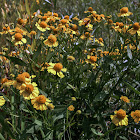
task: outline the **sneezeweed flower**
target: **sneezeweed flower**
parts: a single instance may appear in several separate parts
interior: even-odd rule
[[[84,13],[89,13],[87,12],[91,13],[95,13],[97,12],[92,10],[94,9],[91,7],[90,8],[89,6],[88,11],[84,11]]]
[[[97,43],[101,46],[104,46],[104,43],[103,38],[98,38],[100,39],[95,38],[95,43]]]
[[[34,83],[28,84],[22,84],[20,91],[20,95],[22,95],[25,99],[29,100],[34,98],[38,96],[39,95],[39,91],[37,87],[37,84],[33,82]]]
[[[140,26],[138,22],[136,22],[132,25],[134,26],[128,31],[131,35],[133,35],[137,33],[139,37],[140,35]]]
[[[71,97],[72,101],[76,101],[76,98],[75,97]]]
[[[3,96],[0,96],[0,107],[4,105],[5,103],[5,98],[4,100]]]
[[[45,30],[50,30],[50,29],[45,21],[38,21],[40,22],[36,22],[35,27],[36,25],[37,29],[43,32],[47,31]]]
[[[119,12],[118,17],[122,17],[129,16],[133,14],[132,12],[129,12],[128,7],[124,7],[120,9],[120,14]]]
[[[127,119],[128,115],[126,115],[126,111],[125,111],[122,109],[119,110],[117,111],[118,110],[114,111],[114,114],[116,115],[110,115],[110,117],[112,121],[116,126],[120,126],[124,125],[127,126],[128,124],[128,117]]]
[[[15,81],[13,81],[13,85],[15,88],[20,90],[22,86],[22,84],[30,84],[31,83],[31,79],[28,74],[22,73],[24,74],[20,74],[17,76]]]
[[[120,99],[125,102],[128,103],[130,103],[130,99],[129,101],[128,97],[124,96],[121,96]]]
[[[87,59],[85,61],[88,63],[92,63],[90,64],[95,65],[95,63],[97,60],[97,56],[93,56],[87,55]]]
[[[28,41],[24,38],[23,38],[22,34],[18,33],[17,33],[13,36],[12,37],[12,43],[14,40],[16,46],[17,45],[19,44],[22,45],[22,44],[27,42]]]
[[[6,87],[11,87],[9,86],[13,85],[13,81],[11,80],[6,79],[8,78],[2,78],[1,81],[1,86],[2,84],[1,88]]]
[[[82,113],[81,110],[77,110],[77,114],[81,114]]]
[[[57,47],[58,46],[58,42],[56,36],[51,34],[51,35],[48,36],[48,39],[45,40],[44,43],[46,46],[53,47]]]
[[[51,66],[47,67],[47,71],[50,73],[55,74],[53,75],[57,75],[61,78],[65,77],[63,76],[65,75],[61,72],[66,72],[67,70],[67,69],[62,67],[64,66],[60,63],[47,63]]]
[[[67,109],[70,111],[74,111],[75,107],[72,105],[70,105]]]
[[[38,97],[32,99],[31,102],[33,106],[35,109],[43,111],[43,110],[47,110],[48,109],[47,105],[50,104],[51,100],[50,100],[43,95],[39,95]]]
[[[17,21],[19,25],[20,25],[24,24],[24,20],[20,18],[17,20]]]
[[[131,112],[131,117],[134,119],[135,123],[139,123],[140,121],[140,110],[136,110]]]
[[[85,39],[94,40],[92,38],[93,36],[88,32],[84,32],[86,33],[80,36],[80,37],[83,41]]]
[[[69,62],[72,62],[76,59],[72,56],[68,56],[67,59]]]
[[[3,31],[1,32],[0,33],[1,34],[6,34],[10,32],[10,28],[7,24],[3,27]]]

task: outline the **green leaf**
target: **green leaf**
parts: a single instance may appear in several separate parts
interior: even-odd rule
[[[106,97],[107,93],[103,91],[100,92],[96,95],[94,100],[97,101],[101,101]]]
[[[17,64],[21,66],[27,66],[27,64],[22,60],[16,57],[12,57],[5,55],[0,54],[0,55],[5,57],[11,61],[15,64]]]
[[[127,54],[130,59],[132,59],[132,53],[130,48],[128,44],[127,47]]]
[[[38,120],[35,120],[34,123],[40,126],[42,126],[42,122]]]
[[[118,137],[122,140],[129,140],[124,136],[120,136]]]
[[[5,139],[0,132],[0,140],[5,140]]]
[[[124,82],[128,87],[130,89],[137,94],[139,94],[140,96],[140,92],[130,85],[129,83],[125,82]]]
[[[25,0],[26,10],[28,15],[30,16],[30,10],[28,0]]]
[[[91,128],[91,130],[94,134],[100,136],[102,136],[105,135],[97,131],[93,128]]]

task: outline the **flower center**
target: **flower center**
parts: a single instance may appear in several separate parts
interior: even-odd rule
[[[23,36],[19,33],[16,33],[15,36],[15,40],[17,41],[21,41],[22,37]]]
[[[16,77],[17,82],[21,83],[25,83],[25,79],[24,75],[20,74],[19,73],[18,77]]]
[[[26,85],[25,91],[31,94],[34,89],[33,85],[29,84],[30,85]]]
[[[29,73],[25,72],[22,73],[22,74],[25,78],[29,78],[30,77]]]
[[[133,26],[134,30],[138,30],[140,27],[139,23],[137,22],[133,24]]]
[[[118,22],[116,22],[116,26],[119,26],[120,23]]]
[[[93,9],[94,8],[90,7],[89,6],[88,11],[93,11]]]
[[[50,35],[48,38],[49,42],[54,43],[55,43],[57,39],[54,35]]]
[[[135,112],[135,116],[139,118],[140,118],[140,110],[136,110]]]
[[[122,28],[123,28],[124,24],[121,22],[120,24],[119,22],[119,27]]]
[[[47,26],[46,22],[42,21],[40,24],[40,27],[44,28],[48,27]]]
[[[95,56],[90,56],[90,61],[92,62],[96,62],[97,61],[97,57]]]
[[[67,19],[62,19],[61,22],[64,26],[67,22]]]
[[[37,102],[41,104],[44,104],[46,101],[46,97],[43,95],[39,95],[37,98]]]
[[[72,30],[76,31],[77,29],[78,31],[78,26],[75,24],[72,25]]]
[[[98,42],[103,42],[103,39],[101,38],[97,39],[100,41]]]
[[[119,111],[118,109],[116,116],[117,114],[117,118],[122,119],[124,119],[126,115],[126,112],[124,110],[120,109]]]
[[[123,14],[128,12],[128,7],[124,7],[120,9],[120,12]]]
[[[112,24],[113,22],[110,18],[108,21],[108,24]]]
[[[64,66],[60,63],[56,63],[53,68],[56,72],[60,72],[63,67]]]
[[[85,32],[85,36],[88,37],[90,36],[90,33],[89,32]]]
[[[22,25],[24,21],[23,19],[19,18],[17,22],[18,22],[18,24]]]
[[[63,18],[69,20],[69,16],[67,15]]]
[[[6,78],[2,78],[1,83],[2,84],[9,81],[8,80],[7,78]]]

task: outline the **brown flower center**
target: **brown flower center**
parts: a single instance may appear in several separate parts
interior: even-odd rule
[[[88,11],[93,11],[93,9],[94,8],[90,7],[89,6]]]
[[[116,116],[117,114],[117,118],[122,119],[124,119],[126,115],[126,112],[124,110],[120,109],[119,111],[118,109]]]
[[[69,16],[67,15],[63,18],[69,20]]]
[[[103,42],[103,39],[101,38],[97,39],[100,41],[98,42]]]
[[[48,27],[47,26],[46,22],[42,21],[40,24],[40,27],[44,28]]]
[[[119,26],[120,23],[118,22],[116,22],[116,26]]]
[[[140,118],[140,110],[136,110],[135,112],[135,116],[139,118]]]
[[[25,91],[29,93],[30,95],[34,89],[33,85],[29,84],[30,85],[26,85]]]
[[[6,78],[2,78],[1,83],[2,84],[9,81],[8,80],[7,78]]]
[[[90,60],[92,63],[97,61],[97,57],[95,56],[90,56]]]
[[[17,22],[18,22],[18,24],[22,25],[24,22],[24,20],[20,18],[19,18]]]
[[[120,9],[120,12],[123,14],[128,12],[128,7],[124,7]]]
[[[44,104],[46,101],[46,97],[43,95],[39,95],[37,98],[37,102],[41,104]]]
[[[138,30],[140,27],[139,23],[137,22],[133,24],[133,26],[134,30]]]
[[[29,78],[30,77],[29,73],[25,72],[22,73],[22,74],[25,78]]]
[[[90,33],[89,32],[85,32],[85,36],[88,37],[90,36]]]
[[[120,24],[119,22],[119,27],[122,28],[123,28],[124,24],[121,22]]]
[[[66,24],[68,20],[66,19],[62,19],[61,22],[64,26]]]
[[[15,36],[15,40],[17,41],[21,41],[22,37],[23,36],[19,33],[16,33]]]
[[[48,38],[49,42],[54,43],[55,43],[57,39],[54,35],[50,35]]]
[[[17,82],[21,83],[25,83],[25,79],[24,75],[20,74],[16,77]]]
[[[56,63],[53,68],[56,72],[60,72],[63,67],[64,66],[60,63]]]

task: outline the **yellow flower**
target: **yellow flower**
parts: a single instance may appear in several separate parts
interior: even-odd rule
[[[127,126],[128,124],[128,120],[127,116],[129,116],[125,114],[127,113],[123,110],[121,108],[120,110],[116,111],[118,110],[114,111],[114,114],[116,115],[110,115],[110,117],[113,123],[117,126],[122,125],[120,126],[124,125]]]
[[[49,46],[50,47],[54,46],[55,47],[59,46],[58,45],[57,39],[56,36],[52,35],[48,36],[48,39],[45,40],[44,43],[44,44]]]
[[[129,12],[128,7],[124,7],[120,9],[120,14],[119,12],[118,17],[122,17],[129,16],[133,14],[132,12]]]
[[[28,100],[32,99],[38,96],[39,95],[39,91],[37,87],[37,84],[33,82],[34,83],[28,84],[22,84],[20,91],[20,95],[23,95],[24,98]]]
[[[77,114],[81,114],[82,113],[81,110],[77,110]]]
[[[20,90],[22,86],[22,84],[27,84],[31,83],[31,79],[27,73],[22,73],[24,74],[20,74],[17,76],[15,81],[13,81],[13,85],[15,88]]]
[[[91,63],[93,66],[97,60],[97,56],[93,56],[87,55],[87,59],[85,60],[87,63]]]
[[[121,96],[120,99],[125,102],[128,103],[130,103],[130,99],[129,101],[128,97],[124,96]]]
[[[104,46],[104,42],[102,38],[96,39],[95,37],[95,42],[101,45],[102,46]]]
[[[36,22],[35,26],[41,31],[44,32],[47,30],[51,30],[50,29],[45,21],[38,21],[40,22]]]
[[[47,67],[47,71],[50,73],[55,74],[53,75],[57,75],[61,78],[65,77],[64,76],[62,72],[66,72],[67,70],[67,69],[62,67],[64,66],[60,63],[49,63],[49,65],[51,66]]]
[[[47,108],[48,110],[47,105],[50,104],[51,100],[50,100],[43,95],[39,95],[38,97],[32,99],[31,102],[34,108],[38,110],[47,110]]]
[[[69,62],[72,62],[76,59],[72,56],[68,56],[67,59]]]
[[[76,101],[76,98],[75,97],[71,97],[72,101]]]
[[[133,118],[136,123],[139,123],[140,121],[140,110],[135,110],[137,111],[132,111],[131,114],[132,119]]]
[[[0,106],[3,106],[5,103],[5,98],[4,100],[3,96],[0,96]]]
[[[23,37],[21,33],[17,33],[13,36],[12,37],[12,42],[15,41],[15,45],[19,45],[18,44],[22,45],[22,44],[27,42],[28,41],[24,38]]]
[[[67,109],[70,111],[74,111],[75,107],[72,105],[70,105]]]
[[[128,31],[131,35],[133,35],[137,33],[138,33],[139,37],[140,35],[140,26],[138,22],[134,23],[132,28]]]

